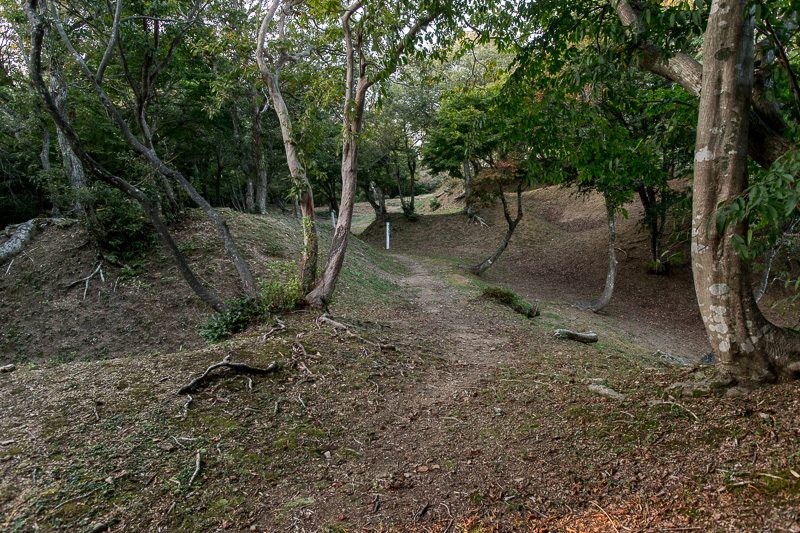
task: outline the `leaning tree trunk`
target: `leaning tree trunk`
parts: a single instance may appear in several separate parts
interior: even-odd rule
[[[131,197],[140,204],[171,254],[178,270],[197,295],[218,312],[225,312],[227,307],[217,296],[209,291],[197,278],[188,265],[166,226],[161,219],[158,209],[143,191],[121,178],[110,173],[87,153],[67,118],[59,112],[43,79],[41,72],[41,55],[44,33],[44,26],[38,13],[38,0],[27,0],[25,7],[31,30],[31,39],[29,69],[30,78],[34,89],[44,104],[45,109],[66,137],[73,151],[87,170],[101,180]]]
[[[313,191],[304,168],[300,162],[299,155],[288,110],[281,93],[278,83],[278,75],[265,70],[262,74],[266,81],[271,99],[281,127],[286,157],[292,179],[302,191],[299,201],[303,231],[304,242],[300,270],[301,282],[304,294],[309,294],[316,282],[318,254],[318,246],[314,204]]]
[[[57,139],[62,158],[63,167],[72,193],[72,210],[76,217],[84,219],[91,233],[102,239],[102,229],[95,215],[91,197],[88,192],[83,166],[71,147],[64,133],[60,128],[56,127]],[[67,102],[69,94],[68,86],[63,77],[62,67],[55,59],[51,59],[50,86],[56,108],[63,116],[67,116]]]
[[[745,223],[729,225],[718,233],[714,217],[718,205],[741,195],[747,186],[748,130],[753,79],[753,19],[749,16],[743,16],[746,0],[728,0],[723,8],[718,0],[713,1],[703,46],[704,61],[697,133],[693,190],[692,258],[695,286],[701,314],[716,357],[717,367],[723,379],[744,384],[768,382],[780,378],[791,378],[800,372],[800,336],[772,325],[762,314],[754,298],[747,265],[732,246],[732,237],[746,233]]]
[[[608,305],[612,297],[615,284],[618,263],[615,252],[616,240],[614,206],[606,200],[607,217],[609,234],[608,232],[609,265],[604,290],[600,297],[596,300],[582,306],[594,312],[598,312]]]
[[[508,225],[508,229],[506,233],[503,241],[494,254],[478,265],[470,266],[459,265],[459,267],[473,274],[479,275],[487,270],[496,262],[507,247],[514,232],[523,215],[521,195],[522,197],[522,188],[518,186],[517,193],[517,214],[515,219],[511,219],[506,198],[501,188],[500,193],[500,197],[503,205],[504,215]]]

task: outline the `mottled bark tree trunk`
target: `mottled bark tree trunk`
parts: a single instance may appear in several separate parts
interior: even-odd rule
[[[496,262],[507,247],[516,228],[523,216],[522,203],[522,188],[518,186],[517,193],[517,214],[515,219],[511,219],[508,207],[508,203],[501,188],[500,195],[504,211],[504,216],[508,225],[507,231],[501,244],[495,252],[488,258],[478,265],[470,266],[461,266],[459,267],[471,273],[478,275],[486,271]]]
[[[613,294],[616,278],[618,262],[616,256],[615,207],[606,201],[608,233],[609,264],[604,289],[602,294],[596,301],[580,306],[597,313],[609,304]]]
[[[91,197],[87,189],[87,184],[82,164],[74,152],[61,128],[56,127],[59,149],[62,155],[63,169],[72,193],[71,208],[75,216],[84,220],[92,233],[96,236],[101,229],[95,216]],[[68,116],[67,105],[69,94],[68,86],[63,76],[61,65],[54,57],[51,61],[50,76],[50,88],[56,108],[64,117]]]
[[[719,233],[714,218],[718,205],[742,194],[747,185],[747,153],[753,79],[753,18],[744,14],[745,0],[713,0],[703,47],[704,61],[697,133],[693,193],[692,255],[695,286],[701,314],[715,354],[718,369],[722,377],[743,384],[768,382],[778,378],[794,377],[800,370],[800,336],[772,325],[762,314],[753,295],[748,267],[732,246],[732,236],[746,234],[745,222],[727,226]]]

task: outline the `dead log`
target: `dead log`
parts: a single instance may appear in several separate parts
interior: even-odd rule
[[[0,246],[0,263],[1,263],[19,253],[32,238],[35,230],[35,219],[33,219],[15,226],[10,226],[5,229],[4,233],[10,237],[7,241]]]
[[[207,370],[199,377],[193,380],[179,389],[175,394],[185,394],[194,390],[205,380],[206,380],[211,372],[216,369],[222,367],[227,367],[239,372],[257,374],[267,374],[275,371],[281,367],[274,361],[265,368],[261,368],[253,367],[244,363],[234,363],[229,361],[231,356],[229,355],[224,358],[222,362],[209,366]]]
[[[593,332],[582,333],[569,330],[565,329],[559,329],[555,331],[555,336],[558,338],[566,339],[584,343],[593,343],[598,342],[598,335]]]

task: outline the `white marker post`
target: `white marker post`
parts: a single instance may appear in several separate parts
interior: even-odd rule
[[[386,249],[389,250],[390,248],[390,224],[388,221],[386,224]]]
[[[333,229],[336,229],[336,225],[335,214],[332,210],[331,213],[331,217]]]

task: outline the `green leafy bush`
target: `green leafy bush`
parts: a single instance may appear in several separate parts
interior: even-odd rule
[[[512,290],[500,287],[491,286],[484,289],[482,295],[487,298],[493,299],[511,308],[517,312],[529,318],[537,317],[540,313],[538,303],[532,304],[518,295]]]
[[[259,281],[259,290],[257,298],[243,298],[232,300],[228,303],[230,308],[225,312],[213,315],[200,329],[199,333],[202,337],[211,342],[220,342],[231,336],[244,330],[252,324],[264,321],[272,314],[290,311],[302,306],[305,302],[297,269],[295,262],[273,262],[268,267],[268,277]]]
[[[440,208],[442,204],[439,202],[438,198],[434,197],[430,199],[429,203],[429,207],[431,211],[435,211]]]
[[[305,302],[297,267],[296,262],[273,262],[268,266],[269,278],[259,281],[259,296],[264,313],[277,313],[290,311],[302,306]]]
[[[242,331],[247,328],[250,324],[262,318],[263,313],[257,299],[245,298],[242,298],[229,301],[229,309],[224,313],[218,313],[212,316],[201,328],[199,332],[200,336],[211,342],[220,342],[234,334]]]

